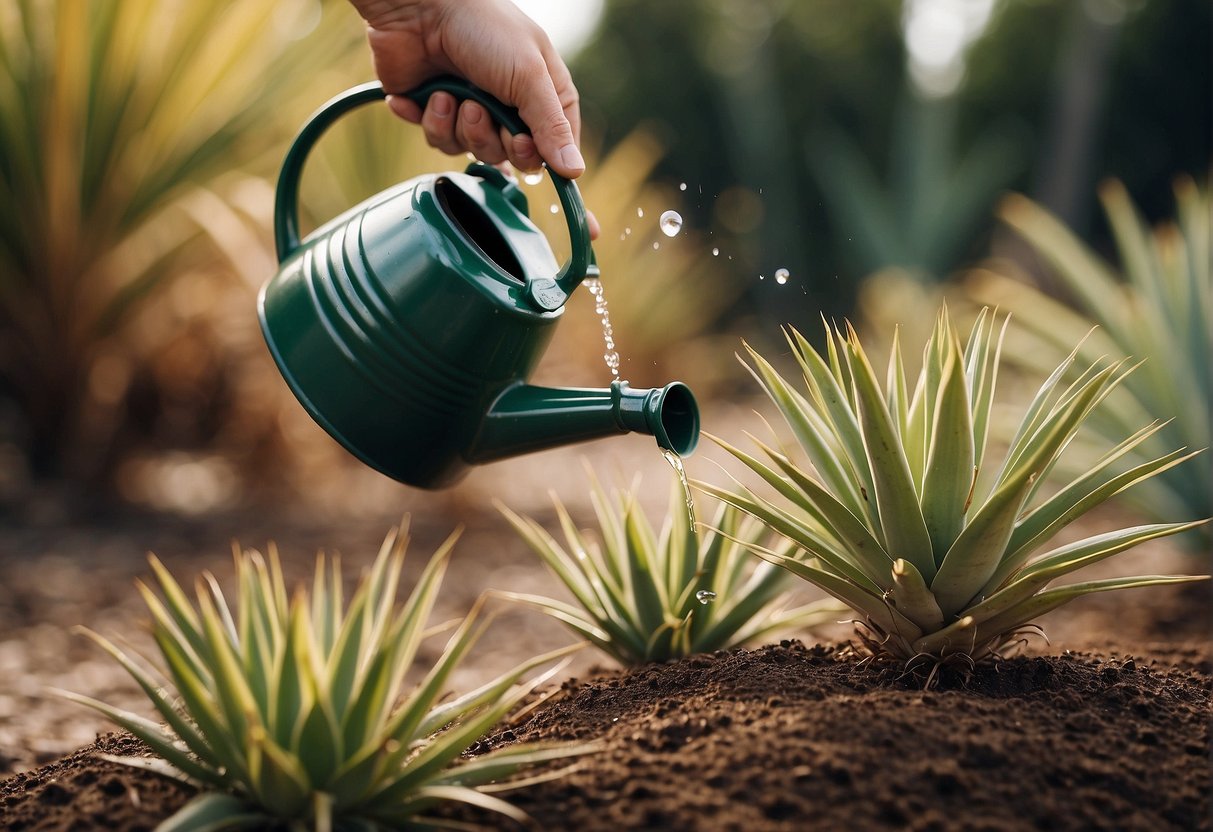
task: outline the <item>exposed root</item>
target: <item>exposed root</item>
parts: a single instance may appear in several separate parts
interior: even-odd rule
[[[1042,629],[1034,624],[1029,624],[978,645],[975,640],[963,649],[950,649],[941,653],[915,652],[911,644],[899,634],[886,632],[871,620],[851,620],[854,627],[855,641],[850,642],[840,656],[858,656],[857,668],[874,667],[884,672],[896,672],[895,680],[899,682],[909,679],[921,682],[922,690],[930,690],[938,684],[942,673],[952,671],[960,674],[960,685],[966,688],[977,666],[984,662],[997,663],[1023,650],[1028,645],[1030,636],[1038,636],[1049,642]]]

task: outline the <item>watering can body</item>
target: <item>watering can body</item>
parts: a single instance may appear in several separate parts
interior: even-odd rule
[[[288,154],[279,183],[275,222],[280,270],[262,289],[258,304],[262,329],[277,365],[300,402],[325,430],[366,464],[399,481],[432,489],[457,481],[472,464],[604,435],[639,430],[657,435],[659,443],[685,455],[692,450],[698,435],[698,411],[689,389],[675,382],[659,390],[633,390],[621,381],[603,389],[548,389],[525,383],[547,346],[569,295],[588,273],[594,273],[583,206],[574,183],[553,176],[572,236],[573,256],[560,269],[544,237],[528,218],[525,194],[496,168],[475,164],[462,173],[426,174],[382,192],[299,240],[297,229],[297,187],[303,161],[316,138],[343,112],[384,96],[378,85],[364,85],[332,100],[306,125]],[[454,78],[416,95],[423,101],[435,89],[449,89],[464,98],[483,94]],[[489,98],[494,116],[504,124],[517,115]]]

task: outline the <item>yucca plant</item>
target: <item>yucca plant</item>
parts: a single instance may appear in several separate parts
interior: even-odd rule
[[[1207,188],[1199,188],[1190,177],[1181,177],[1174,182],[1178,217],[1151,231],[1119,181],[1108,181],[1099,191],[1120,259],[1121,275],[1044,208],[1019,195],[1005,199],[999,216],[1031,246],[1075,304],[1073,308],[1018,279],[1003,275],[999,266],[974,273],[967,286],[980,303],[996,303],[1016,316],[1022,348],[1014,349],[1012,361],[1030,370],[1047,372],[1083,333],[1098,325],[1079,353],[1088,361],[1099,355],[1132,356],[1145,363],[1109,396],[1109,405],[1092,414],[1091,427],[1102,440],[1124,435],[1148,413],[1171,421],[1126,458],[1137,464],[1172,447],[1204,448],[1209,447],[1213,392],[1210,358],[1213,354],[1213,205]],[[1172,468],[1138,491],[1135,507],[1158,516],[1197,518],[1213,514],[1213,477],[1208,464]],[[1080,465],[1093,459],[1089,442],[1082,445],[1072,457]]]
[[[263,828],[273,822],[295,828],[371,830],[425,822],[427,811],[441,801],[463,801],[524,821],[526,815],[491,793],[519,783],[491,785],[522,767],[585,753],[587,746],[518,744],[470,759],[459,760],[466,749],[516,707],[522,698],[559,668],[521,685],[521,677],[569,650],[543,655],[465,695],[444,700],[447,679],[488,624],[473,610],[457,628],[440,657],[407,694],[404,681],[417,656],[455,537],[450,538],[430,560],[403,606],[395,603],[407,538],[393,531],[347,605],[338,561],[318,558],[310,598],[302,589],[289,599],[279,560],[271,547],[268,562],[255,552],[237,553],[238,602],[231,608],[211,575],[198,582],[195,606],[160,561],[150,558],[161,595],[140,581],[139,588],[152,616],[151,633],[162,658],[156,669],[177,690],[171,696],[141,664],[101,635],[84,631],[124,666],[144,691],[167,726],[72,692],[63,695],[96,709],[143,740],[162,758],[122,758],[118,760],[194,784],[203,791],[160,828],[164,830]]]
[[[22,430],[16,437],[37,475],[79,475],[78,456],[91,456],[97,440],[85,441],[76,422],[94,400],[89,375],[105,344],[112,342],[155,291],[184,270],[181,258],[192,252],[191,267],[221,259],[213,247],[193,245],[209,238],[237,264],[265,262],[256,251],[229,250],[240,236],[256,238],[239,196],[250,175],[271,175],[280,158],[278,146],[317,100],[315,85],[361,46],[362,30],[348,3],[338,0],[245,0],[239,3],[185,2],[181,0],[0,0],[0,394],[14,402]]]
[[[824,356],[794,329],[787,336],[808,390],[802,394],[752,349],[753,373],[787,421],[811,467],[755,439],[769,463],[716,439],[778,492],[773,497],[743,486],[732,490],[701,482],[698,487],[762,520],[804,551],[797,555],[755,548],[755,552],[843,600],[862,616],[861,640],[873,654],[905,661],[974,661],[995,653],[1017,639],[1031,620],[1071,600],[1094,592],[1199,580],[1184,576],[1141,576],[1085,581],[1047,589],[1051,581],[1149,540],[1184,531],[1195,523],[1143,525],[1100,534],[1050,548],[1049,541],[1062,529],[1120,491],[1192,456],[1176,450],[1117,474],[1114,464],[1160,429],[1158,424],[1146,426],[1107,451],[1095,465],[1054,493],[1041,488],[1062,453],[1093,410],[1129,372],[1123,362],[1095,364],[1082,370],[1071,385],[1061,382],[1076,360],[1072,353],[1038,389],[1000,464],[987,456],[987,438],[1005,324],[983,310],[963,349],[944,309],[924,351],[923,368],[913,389],[907,385],[899,344],[894,340],[886,381],[882,386],[854,331],[826,328]]]
[[[818,183],[838,235],[837,246],[851,255],[865,274],[887,269],[901,269],[924,283],[940,279],[953,269],[985,221],[998,194],[1023,167],[1025,155],[1010,131],[994,124],[965,147],[958,147],[959,102],[955,96],[925,98],[907,89],[901,97],[892,126],[892,155],[885,166],[867,158],[853,131],[836,125],[820,130],[806,145],[805,163]],[[877,172],[882,166],[888,169],[887,183],[882,183]]]
[[[625,666],[735,647],[775,630],[811,626],[831,619],[839,607],[828,601],[791,608],[779,607],[789,588],[786,573],[767,564],[754,565],[746,547],[772,544],[769,530],[723,503],[712,524],[698,532],[689,527],[686,499],[678,481],[671,488],[669,506],[660,534],[656,533],[638,502],[636,492],[616,490],[609,497],[595,480],[591,494],[602,543],[578,528],[559,499],[552,495],[566,545],[557,542],[537,521],[498,506],[507,519],[571,593],[575,604],[536,595],[501,593],[542,610]],[[781,555],[791,557],[793,545],[784,548]]]

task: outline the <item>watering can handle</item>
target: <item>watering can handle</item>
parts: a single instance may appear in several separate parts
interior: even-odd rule
[[[310,150],[326,129],[342,115],[366,103],[383,100],[387,94],[378,82],[371,82],[350,89],[336,96],[317,110],[296,136],[285,157],[276,190],[274,227],[277,256],[281,264],[301,245],[298,220],[298,191],[303,165]],[[593,259],[585,207],[576,184],[548,168],[567,221],[571,246],[570,258],[555,277],[530,279],[525,293],[532,304],[542,310],[554,310],[560,307],[585,277]],[[404,94],[423,108],[433,93],[440,91],[448,92],[460,100],[474,100],[486,108],[497,122],[514,134],[530,132],[518,112],[469,82],[454,76],[439,76]]]

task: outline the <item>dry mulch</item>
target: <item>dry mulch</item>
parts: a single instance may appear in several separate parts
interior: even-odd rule
[[[515,792],[512,799],[544,829],[612,830],[966,830],[1193,830],[1209,828],[1210,655],[1206,647],[1158,648],[1164,659],[1082,654],[1019,657],[981,666],[970,675],[945,670],[929,692],[918,679],[856,661],[843,650],[788,641],[754,650],[724,652],[567,682],[514,728],[482,741],[475,751],[534,739],[600,740],[604,748],[566,778]],[[0,782],[0,814],[8,830],[147,829],[187,800],[188,792],[149,774],[102,761],[93,752],[130,753],[139,745],[129,737],[111,733],[90,747],[48,766]],[[501,819],[466,811],[455,816],[501,829]]]

